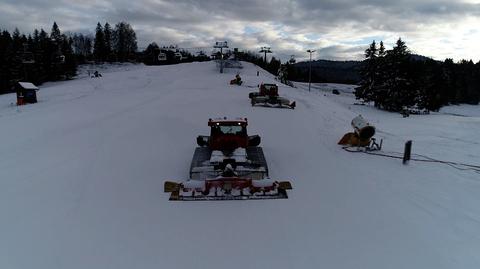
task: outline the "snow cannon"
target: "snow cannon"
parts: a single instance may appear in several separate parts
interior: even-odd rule
[[[345,134],[337,144],[341,145],[364,147],[369,150],[380,149],[381,145],[376,144],[374,136],[375,134],[375,127],[369,123],[360,115],[356,117],[351,121],[351,125],[355,132],[350,132]]]

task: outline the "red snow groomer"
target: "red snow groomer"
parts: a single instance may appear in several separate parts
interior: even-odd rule
[[[291,101],[284,97],[279,96],[278,90],[278,86],[275,84],[265,84],[263,83],[259,85],[259,92],[253,92],[249,93],[249,97],[251,100],[251,105],[253,106],[257,104],[261,104],[265,106],[271,106],[286,107],[294,109],[296,105],[296,101]]]
[[[292,189],[291,183],[287,181],[276,181],[268,178],[268,169],[262,148],[258,146],[261,140],[258,135],[248,136],[246,128],[248,119],[231,119],[223,118],[214,120],[209,119],[208,125],[211,129],[210,136],[197,136],[197,142],[198,146],[195,150],[190,169],[190,179],[183,182],[176,182],[166,181],[164,185],[164,191],[171,193],[170,200],[182,200],[186,201],[203,200],[236,200],[259,199],[284,199],[288,198],[286,190]]]

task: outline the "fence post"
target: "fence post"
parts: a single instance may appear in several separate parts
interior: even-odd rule
[[[403,163],[404,165],[408,164],[408,162],[411,158],[411,153],[412,141],[410,140],[405,143],[404,155],[403,158]]]

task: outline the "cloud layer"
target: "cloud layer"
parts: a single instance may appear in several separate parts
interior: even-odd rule
[[[93,32],[97,21],[115,23],[121,21],[128,21],[136,31],[140,48],[153,41],[162,45],[177,44],[181,47],[201,47],[210,48],[216,40],[227,40],[231,46],[256,51],[262,46],[270,46],[275,56],[286,60],[293,54],[298,59],[305,59],[308,55],[304,50],[317,49],[316,58],[342,60],[363,58],[363,51],[372,40],[383,40],[388,49],[401,36],[413,52],[439,59],[447,58],[480,60],[480,50],[476,49],[480,42],[480,0],[461,1],[429,0],[361,0],[357,1],[337,0],[273,0],[269,1],[239,0],[201,0],[139,0],[135,1],[119,0],[62,0],[58,1],[36,0],[3,0],[0,4],[0,28],[12,30],[16,27],[26,33],[41,27],[49,31],[53,21],[57,22],[63,31]]]

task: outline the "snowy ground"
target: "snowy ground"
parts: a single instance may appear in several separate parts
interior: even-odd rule
[[[428,268],[480,268],[480,174],[470,171],[461,171],[447,165],[413,162],[404,167],[400,160],[343,151],[336,143],[344,133],[350,131],[350,120],[360,113],[377,127],[377,137],[384,140],[384,152],[400,152],[406,140],[413,139],[413,152],[438,159],[479,165],[480,161],[480,118],[479,107],[454,107],[426,116],[415,115],[405,118],[398,114],[378,111],[370,107],[353,105],[352,86],[316,85],[310,94],[302,84],[297,89],[281,86],[280,93],[298,102],[296,110],[253,107],[249,105],[248,93],[260,82],[274,82],[273,77],[251,65],[246,62],[240,73],[246,85],[241,87],[227,85],[238,70],[231,70],[219,75],[213,62],[154,67],[137,66],[106,71],[100,79],[82,78],[68,82],[50,83],[40,88],[38,104],[19,107],[11,105],[15,98],[13,94],[0,96],[0,204],[0,268],[22,269],[27,268],[69,269],[100,268]],[[216,116],[245,117],[249,119],[249,133],[260,135],[272,178],[292,181],[294,187],[288,200],[204,202],[168,202],[168,195],[162,192],[164,180],[186,180],[197,134],[208,134],[207,119]],[[343,88],[340,95],[331,94],[331,87]]]

